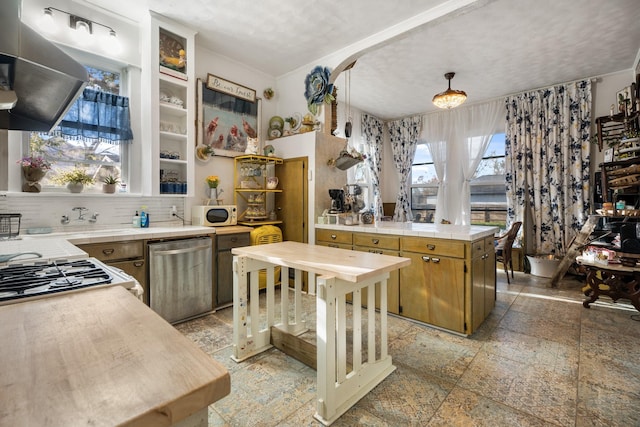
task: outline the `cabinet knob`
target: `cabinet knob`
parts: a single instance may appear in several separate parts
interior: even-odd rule
[[[335,240],[337,237],[337,235],[333,234],[332,233],[331,238]]]
[[[430,257],[426,256],[422,256],[422,260],[426,262],[429,262],[430,261]]]
[[[379,239],[372,239],[372,243],[376,245],[379,244]]]
[[[440,258],[432,258],[432,262],[437,263],[441,262],[440,261]]]
[[[110,249],[103,249],[102,252],[104,255],[109,255],[113,254],[115,250],[112,248]]]
[[[140,267],[144,266],[144,261],[136,261],[132,264],[136,267]]]
[[[435,250],[436,246],[437,245],[429,244],[427,246],[428,251],[429,250]]]

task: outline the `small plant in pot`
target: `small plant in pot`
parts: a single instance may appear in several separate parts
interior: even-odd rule
[[[107,193],[110,194],[115,193],[117,184],[119,183],[119,179],[116,177],[112,175],[108,175],[107,177],[103,178],[103,182],[102,189],[103,193]]]
[[[65,171],[58,174],[54,179],[55,182],[62,184],[67,184],[67,187],[71,193],[80,193],[84,189],[84,185],[89,185],[94,183],[93,177],[87,173],[85,169],[77,167],[75,167],[71,170]]]

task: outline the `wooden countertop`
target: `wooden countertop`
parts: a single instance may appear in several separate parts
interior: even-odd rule
[[[170,426],[225,396],[230,392],[230,377],[227,370],[122,287],[96,289],[0,307],[0,424],[8,426],[142,426],[149,427]]]
[[[356,283],[388,271],[392,271],[410,264],[412,260],[408,258],[369,253],[289,241],[276,243],[235,248],[231,250],[233,255],[245,255],[254,259],[318,274],[332,276],[347,281]]]

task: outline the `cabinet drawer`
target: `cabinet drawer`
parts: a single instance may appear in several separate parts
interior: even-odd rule
[[[251,244],[250,233],[235,233],[237,234],[220,235],[216,235],[217,251],[228,250],[232,248],[246,246],[250,246]]]
[[[399,241],[399,237],[369,233],[355,233],[353,236],[353,244],[356,246],[360,246],[384,249],[393,250],[399,250],[400,245]]]
[[[471,254],[473,258],[483,255],[485,252],[485,241],[483,240],[478,240],[471,243]]]
[[[455,241],[443,239],[412,237],[403,237],[401,241],[402,251],[414,252],[461,258],[464,258],[465,254],[465,243],[460,241]]]
[[[100,243],[96,244],[78,245],[81,249],[87,252],[90,257],[94,257],[102,261],[108,261],[139,258],[144,258],[144,240],[138,240],[136,241],[116,242]]]
[[[352,232],[331,230],[323,229],[316,229],[316,240],[325,242],[329,242],[345,244],[352,245],[353,234]]]

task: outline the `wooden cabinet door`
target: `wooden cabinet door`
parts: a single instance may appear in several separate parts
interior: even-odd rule
[[[464,317],[465,311],[464,303],[465,299],[464,291],[465,287],[465,261],[460,259],[436,256],[407,252],[403,252],[401,256],[410,258],[412,262],[410,266],[401,269],[400,288],[400,300],[402,311],[402,315],[440,327],[462,333],[466,333]]]
[[[471,319],[472,323],[471,327],[474,332],[483,321],[485,317],[485,301],[486,297],[485,292],[485,269],[486,261],[483,253],[479,256],[474,257],[472,261],[471,272]]]
[[[400,287],[399,283],[400,279],[400,274],[399,270],[395,270],[390,273],[387,282],[387,311],[390,313],[399,314],[400,296]],[[354,250],[358,251],[375,253],[393,256],[399,256],[399,252],[395,251],[376,249],[366,247],[354,246]],[[375,308],[380,309],[380,286],[376,283]],[[367,307],[367,292],[365,288],[362,292],[361,300],[363,307]]]
[[[494,239],[492,236],[485,239],[485,248],[486,252],[485,257],[484,281],[485,285],[485,296],[484,311],[485,309],[484,318],[488,316],[495,306],[496,294],[496,258],[494,246]]]
[[[276,211],[278,218],[283,221],[281,225],[284,241],[294,241],[304,243],[308,243],[308,181],[307,177],[308,165],[308,160],[306,156],[301,158],[285,159],[282,164],[276,168],[276,175],[279,180],[279,186],[283,191],[276,196]]]
[[[126,273],[134,277],[140,284],[143,288],[144,292],[143,296],[143,300],[148,306],[149,302],[149,292],[146,277],[146,263],[144,259],[138,259],[136,260],[122,261],[112,262],[108,264],[111,265],[122,270]]]

